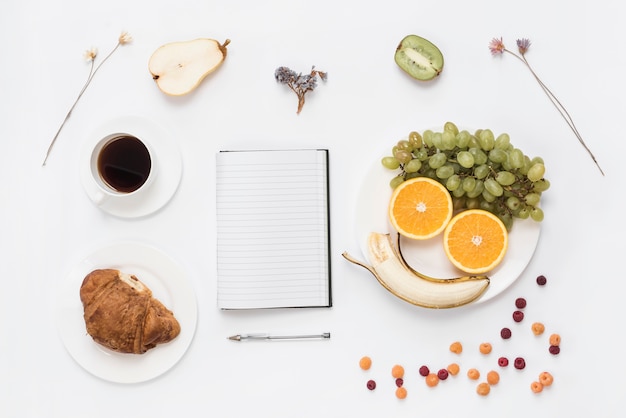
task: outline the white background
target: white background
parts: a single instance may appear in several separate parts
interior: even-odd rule
[[[0,16],[1,178],[0,249],[3,268],[0,304],[0,415],[8,417],[213,416],[313,417],[374,416],[458,416],[469,413],[485,416],[619,416],[626,369],[619,343],[623,326],[623,191],[625,60],[622,49],[624,12],[618,1],[575,2],[530,0],[519,4],[496,1],[290,1],[24,1],[8,0]],[[536,254],[520,278],[498,297],[482,305],[444,311],[423,310],[403,302],[386,292],[366,271],[346,262],[340,255],[345,249],[360,256],[354,232],[355,196],[366,169],[407,132],[439,126],[450,119],[460,125],[510,133],[513,143],[531,156],[543,156],[552,188],[542,198],[545,218]],[[224,148],[326,147],[330,149],[333,294],[332,309],[221,313],[216,307],[215,258],[215,153]],[[55,294],[68,271],[98,247],[122,240],[133,240],[159,247],[182,265],[196,292],[199,309],[196,335],[184,358],[166,374],[144,383],[123,386],[95,378],[72,360],[58,335],[53,312]],[[91,129],[108,119],[133,113],[158,121],[174,132],[183,157],[184,175],[173,201],[156,214],[139,220],[116,219],[94,207],[81,188],[78,170],[81,143]],[[146,66],[151,53],[162,44],[200,37],[232,40],[225,64],[194,92],[182,98],[167,97],[154,85]],[[533,43],[527,56],[539,74],[566,106],[607,174],[603,178],[524,66],[511,56],[492,57],[487,47],[491,38],[500,36],[514,50],[516,38],[529,37]],[[432,83],[419,83],[405,75],[392,60],[398,41],[414,32],[438,44],[446,59],[443,74]],[[40,166],[48,145],[87,76],[88,68],[81,54],[90,47],[98,48],[100,58],[112,48],[123,29],[135,38],[104,65],[65,126],[46,167]],[[279,65],[306,73],[312,64],[330,76],[309,96],[301,115],[296,115],[296,96],[272,78]],[[501,369],[501,381],[486,398],[478,397],[463,371],[470,367],[494,368],[498,352],[527,357],[526,370]],[[331,341],[234,343],[225,338],[235,332],[332,332]],[[416,372],[421,363],[439,369],[454,360],[461,364],[462,374],[429,390]],[[547,354],[547,334],[537,339],[528,331],[532,321],[544,321],[548,333],[559,332],[563,340],[560,356]],[[408,398],[396,400],[390,370],[396,363],[405,365]],[[530,392],[529,385],[543,369],[553,372],[555,384],[538,396]],[[515,297],[528,299],[524,323],[512,323]],[[453,340],[463,340],[467,350],[457,358],[446,349]],[[479,356],[477,346],[485,340],[495,344],[492,357]],[[369,354],[375,362],[368,373],[357,368],[360,356]],[[501,326],[512,326],[514,338],[504,343],[498,336]],[[548,276],[548,285],[540,289],[533,280],[539,273]],[[370,392],[364,387],[367,379],[376,379],[379,388]]]

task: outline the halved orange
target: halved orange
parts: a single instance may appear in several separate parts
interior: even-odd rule
[[[490,212],[480,209],[464,210],[454,216],[445,229],[444,234],[444,250],[451,263],[461,270],[471,274],[481,274],[493,270],[504,259],[508,246],[508,233],[504,224],[499,218]]]
[[[400,234],[409,238],[420,240],[431,238],[441,233],[452,218],[453,210],[452,200],[449,191],[438,181],[425,177],[417,177],[405,181],[395,188],[390,199],[389,210],[389,218],[392,225]]]

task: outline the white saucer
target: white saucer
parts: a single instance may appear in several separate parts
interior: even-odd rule
[[[98,249],[89,255],[74,267],[59,288],[56,300],[55,312],[57,326],[61,339],[72,358],[88,372],[107,381],[119,383],[138,383],[153,379],[174,367],[186,352],[192,341],[196,330],[197,318],[197,303],[194,290],[184,270],[170,257],[156,248],[133,242],[124,242]],[[83,308],[80,299],[80,287],[85,276],[90,272],[99,268],[114,268],[126,273],[133,274],[150,288],[154,296],[173,312],[181,327],[181,332],[173,341],[158,346],[141,355],[118,353],[98,344],[87,334],[83,316]]]
[[[100,209],[112,215],[125,218],[133,218],[145,216],[153,213],[168,203],[178,188],[182,175],[182,159],[180,151],[171,134],[162,127],[145,118],[133,116],[128,116],[114,119],[103,124],[91,133],[81,155],[80,166],[80,174],[83,187],[87,195]],[[92,178],[90,163],[91,150],[98,141],[110,133],[125,133],[134,135],[149,144],[154,152],[158,167],[158,172],[154,182],[146,192],[136,196],[128,196],[118,199],[113,198],[100,203],[96,204],[100,194],[96,185]]]

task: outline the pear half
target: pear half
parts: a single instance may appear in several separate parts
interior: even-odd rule
[[[161,46],[150,57],[148,66],[150,72],[158,87],[163,93],[174,96],[184,95],[194,90],[205,77],[220,67],[227,55],[226,46],[230,43],[228,39],[221,44],[213,39],[201,38],[193,40],[169,43]]]

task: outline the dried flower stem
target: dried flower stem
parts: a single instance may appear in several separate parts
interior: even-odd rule
[[[319,76],[321,80],[326,81],[327,79],[327,73],[321,71],[315,70],[315,66],[313,66],[310,73],[305,75],[299,74],[292,70],[286,67],[280,67],[275,70],[275,79],[280,83],[285,84],[298,96],[298,102],[297,115],[301,112],[305,102],[305,94],[309,91],[313,91],[317,86],[317,77]]]
[[[90,68],[88,76],[77,97],[67,113],[63,121],[58,129],[49,146],[45,157],[42,166],[45,166],[52,150],[63,128],[67,122],[76,106],[95,76],[102,66],[113,54],[120,46],[130,42],[133,39],[124,31],[120,36],[116,45],[102,61],[95,67],[95,59],[97,54],[95,50],[87,51],[86,55],[90,62]]]
[[[498,55],[506,52],[521,61],[527,68],[555,107],[559,112],[570,128],[580,143],[587,152],[603,176],[605,175],[595,156],[585,142],[582,136],[578,130],[571,116],[565,107],[542,80],[534,70],[528,61],[525,54],[530,46],[530,41],[526,39],[517,40],[519,54],[516,53],[506,48],[501,39],[494,38],[490,43],[489,48],[493,55]]]

